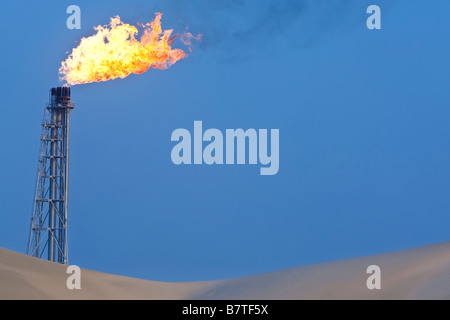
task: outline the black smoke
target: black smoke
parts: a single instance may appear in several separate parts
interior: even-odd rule
[[[175,25],[175,30],[183,30],[187,25],[194,36],[200,32],[203,36],[201,40],[193,46],[194,50],[200,49],[205,52],[223,62],[233,62],[250,58],[256,54],[278,54],[278,47],[283,44],[298,48],[305,48],[325,39],[337,36],[356,27],[365,27],[366,16],[365,9],[374,1],[362,0],[161,0],[151,9],[164,12],[163,25],[167,16],[171,19],[170,26]],[[386,0],[379,0],[385,8],[391,5]]]

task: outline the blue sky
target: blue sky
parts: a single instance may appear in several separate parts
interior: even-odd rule
[[[398,250],[449,240],[450,206],[450,62],[449,1],[257,1],[110,1],[8,2],[2,2],[1,39],[2,74],[0,78],[1,118],[0,198],[3,204],[0,226],[0,246],[26,253],[37,163],[41,120],[50,87],[59,86],[58,69],[62,60],[81,37],[93,34],[93,26],[106,23],[117,13],[126,23],[149,22],[157,11],[163,12],[162,27],[205,34],[203,40],[193,46],[193,53],[167,70],[153,70],[123,79],[72,87],[72,101],[77,105],[72,114],[71,139],[69,235],[69,262],[84,268],[154,280],[169,281],[206,280],[242,276],[320,262]],[[280,171],[274,176],[259,176],[260,165],[201,165],[175,166],[171,161],[171,132],[179,127],[193,130],[193,121],[202,119],[204,129],[280,129]],[[81,6],[82,30],[67,30],[65,9],[72,3]],[[377,3],[382,9],[382,30],[366,29],[366,7]]]

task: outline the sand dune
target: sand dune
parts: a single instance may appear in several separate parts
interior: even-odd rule
[[[0,299],[450,299],[450,241],[437,244],[406,250],[383,254],[330,262],[226,280],[173,283],[152,281],[108,274],[85,269],[81,270],[81,290],[69,290],[66,286],[66,266],[31,257],[5,249],[0,248]],[[381,269],[381,290],[368,290],[366,284],[367,277],[366,270],[369,265],[378,265]]]

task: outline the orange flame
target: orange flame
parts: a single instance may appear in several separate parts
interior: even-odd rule
[[[150,23],[143,25],[144,30],[139,42],[135,37],[138,32],[137,28],[121,21],[119,16],[111,18],[110,25],[93,27],[97,31],[95,35],[82,39],[78,47],[74,48],[66,60],[62,64],[59,70],[61,80],[70,85],[104,81],[117,78],[124,78],[132,73],[139,74],[144,72],[151,68],[166,69],[187,55],[182,49],[171,49],[175,36],[171,36],[173,30],[161,30],[161,13],[156,13],[155,19]],[[201,35],[194,37],[190,33],[180,35],[183,43],[190,43],[190,38],[200,39]]]

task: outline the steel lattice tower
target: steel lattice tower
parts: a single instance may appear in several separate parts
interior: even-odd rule
[[[50,89],[50,101],[47,105],[42,123],[41,145],[38,163],[37,183],[35,193],[28,250],[29,255],[68,265],[67,225],[68,209],[68,189],[69,145],[70,112],[74,107],[70,100],[70,87],[59,87]]]

